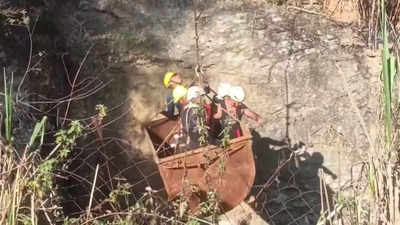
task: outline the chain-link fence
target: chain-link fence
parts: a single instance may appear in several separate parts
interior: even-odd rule
[[[320,219],[321,211],[329,211],[333,202],[332,200],[333,192],[325,182],[322,174],[325,173],[336,177],[333,173],[323,166],[323,155],[317,151],[310,155],[301,145],[290,148],[286,146],[277,151],[268,150],[277,154],[276,165],[266,182],[260,182],[253,186],[253,194],[256,198],[255,203],[255,208],[260,215],[262,215],[265,220],[272,225],[316,225]]]
[[[129,201],[135,201],[141,194],[145,192],[146,187],[150,187],[155,190],[162,189],[163,187],[162,181],[155,163],[151,159],[146,159],[138,154],[139,151],[135,149],[122,139],[104,139],[104,142],[96,141],[88,144],[75,150],[66,168],[57,182],[63,197],[62,204],[65,212],[69,215],[78,215],[87,210],[92,193],[93,187],[92,206],[92,210],[103,210],[107,208],[106,203],[109,198],[112,191],[118,189],[123,184],[127,184],[131,193]],[[96,185],[92,184],[96,176]],[[95,172],[98,165],[98,173]]]

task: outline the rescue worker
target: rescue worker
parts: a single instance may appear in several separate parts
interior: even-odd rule
[[[163,83],[165,87],[174,90],[177,86],[182,84],[182,80],[179,74],[174,72],[167,72],[164,76]],[[173,93],[171,91],[167,96],[167,108],[165,112],[162,113],[169,118],[171,118],[175,116],[175,110],[177,110],[179,115],[180,108],[179,104],[174,101]]]
[[[217,112],[212,116],[216,119],[219,119],[221,126],[220,130],[222,131],[227,128],[230,129],[229,132],[230,138],[233,139],[242,136],[243,134],[238,121],[240,121],[244,115],[255,121],[260,125],[261,125],[263,121],[260,116],[256,113],[247,108],[243,103],[245,96],[244,90],[239,86],[231,86],[227,84],[219,85],[218,92],[218,97],[224,100],[217,100],[216,104],[218,107]]]
[[[220,83],[218,87],[217,92],[216,99],[213,99],[217,101],[217,103],[220,103],[220,100],[223,100],[225,96],[229,95],[229,92],[231,88],[231,85],[227,83]]]
[[[186,145],[188,150],[190,150],[201,147],[213,142],[209,134],[209,128],[207,122],[206,115],[206,111],[203,105],[203,98],[202,96],[206,94],[201,87],[197,86],[191,86],[187,91],[187,96],[181,97],[179,101],[181,104],[185,104],[181,113],[181,117],[182,131],[183,135],[187,137]]]
[[[224,105],[224,99],[225,97],[229,97],[229,91],[231,87],[231,85],[227,83],[220,83],[217,89],[217,92],[213,99],[213,110],[212,110],[214,114],[212,116],[213,122],[211,127],[211,131],[216,138],[221,139],[223,135],[224,122],[222,119],[222,115],[223,111],[222,112],[221,106]]]
[[[244,115],[258,123],[259,126],[262,125],[263,121],[261,117],[256,113],[249,109],[243,103],[243,102],[245,98],[245,93],[242,87],[239,86],[235,86],[230,88],[229,95],[230,97],[233,101],[233,105],[237,110],[238,114],[238,118],[240,121],[243,115]]]

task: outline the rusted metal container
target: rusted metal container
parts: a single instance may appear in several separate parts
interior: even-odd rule
[[[185,185],[190,184],[191,188],[195,187],[200,194],[189,196],[189,205],[192,210],[196,208],[201,201],[205,199],[206,193],[211,190],[215,190],[221,202],[224,211],[229,210],[241,203],[247,196],[253,184],[255,176],[255,166],[252,151],[252,138],[250,132],[247,127],[242,126],[243,136],[232,140],[229,148],[224,149],[211,145],[193,150],[175,154],[170,146],[171,141],[166,141],[163,149],[156,152],[160,145],[163,141],[177,125],[177,119],[171,120],[165,118],[154,121],[147,125],[146,130],[146,140],[151,141],[155,159],[165,186],[166,191],[170,200],[177,198],[180,193],[185,193]]]

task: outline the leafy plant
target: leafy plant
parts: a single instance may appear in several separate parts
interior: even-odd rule
[[[67,130],[62,129],[56,133],[56,144],[60,146],[60,150],[59,155],[61,159],[66,159],[66,158],[76,144],[76,140],[82,133],[83,128],[80,122],[78,121],[72,121],[69,125]]]
[[[34,143],[39,136],[40,134],[40,145],[42,145],[44,140],[45,126],[46,120],[47,122],[47,118],[48,117],[44,116],[41,121],[41,122],[35,124],[35,126],[32,134],[30,138],[30,140],[28,145],[29,149],[30,147],[31,149],[34,144]]]
[[[201,192],[196,185],[192,184],[185,178],[182,182],[183,190],[179,193],[179,197],[173,202],[174,209],[174,213],[180,220],[186,221],[186,225],[193,224],[191,225],[202,224],[217,224],[217,217],[221,214],[220,202],[216,190],[211,190],[206,193]],[[206,198],[198,206],[193,212],[189,207],[189,203],[191,196],[201,199]]]
[[[208,144],[209,132],[209,128],[207,125],[206,120],[206,116],[204,107],[193,107],[194,112],[194,116],[195,114],[197,119],[196,122],[196,128],[197,128],[200,135],[198,140],[200,144],[200,146],[203,146]]]
[[[235,123],[235,122],[232,118],[228,117],[223,122],[223,127],[224,127],[220,134],[221,135],[222,135],[220,146],[221,148],[225,149],[229,147],[231,143],[231,137],[230,135],[232,131],[232,127]]]
[[[382,57],[382,70],[384,86],[383,94],[384,100],[385,123],[386,143],[387,148],[391,143],[391,137],[392,111],[391,107],[392,103],[392,94],[394,83],[393,83],[396,73],[396,58],[390,55],[389,51],[388,42],[388,38],[387,23],[385,1],[383,0],[381,2],[381,13],[382,19],[381,17],[382,25],[383,44]]]
[[[107,109],[108,111],[107,107],[101,104],[97,104],[95,108],[98,113],[98,116],[102,118],[104,118],[107,114]]]
[[[116,188],[110,192],[108,199],[112,204],[117,205],[119,204],[118,200],[122,197],[123,198],[126,200],[126,197],[130,195],[132,195],[131,189],[132,187],[133,186],[128,183],[124,183],[122,184],[118,183],[117,188]],[[128,201],[124,202],[128,205],[129,204]]]
[[[198,220],[194,219],[190,219],[186,224],[187,225],[201,225],[201,224]]]
[[[57,163],[57,159],[49,159],[40,164],[38,168],[38,174],[29,184],[30,189],[36,193],[41,199],[43,197],[52,189],[53,185],[53,172],[55,168]]]
[[[43,206],[42,202],[49,197],[44,193],[50,190],[51,182],[51,176],[42,176],[42,174],[48,174],[52,167],[51,162],[53,161],[47,161],[47,163],[40,163],[37,151],[28,151],[34,144],[39,137],[40,137],[42,143],[44,133],[43,132],[45,126],[46,116],[40,122],[36,123],[35,129],[22,155],[15,154],[16,150],[13,147],[11,142],[6,148],[7,151],[1,153],[2,166],[0,166],[0,180],[2,184],[0,187],[0,207],[3,213],[0,217],[0,223],[4,224],[3,222],[10,225],[21,224],[28,224],[37,225],[38,221],[36,209]]]
[[[217,216],[221,213],[220,206],[220,201],[217,194],[216,190],[211,190],[207,192],[207,201],[202,202],[199,207],[200,215],[203,217],[211,217],[212,220],[215,224],[217,221]]]

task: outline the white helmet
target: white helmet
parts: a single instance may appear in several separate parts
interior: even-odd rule
[[[239,86],[235,86],[231,87],[229,91],[229,95],[231,98],[233,100],[237,102],[243,102],[245,98],[245,94],[243,88]]]
[[[204,90],[201,87],[197,86],[193,86],[189,88],[187,92],[187,100],[189,101],[196,98],[200,97],[200,96],[205,94]]]
[[[221,99],[225,98],[224,97],[229,95],[229,90],[230,92],[231,85],[227,83],[220,83],[217,90],[217,98]]]

